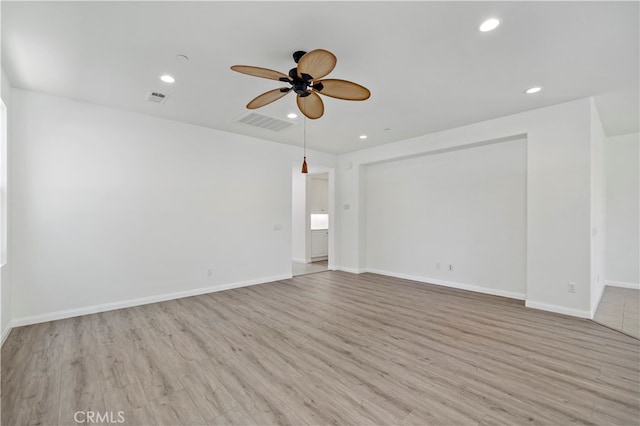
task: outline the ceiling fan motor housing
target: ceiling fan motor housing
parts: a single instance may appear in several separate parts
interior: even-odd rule
[[[303,73],[299,77],[297,68],[292,68],[289,72],[289,76],[291,80],[289,82],[292,86],[295,93],[302,96],[308,96],[308,89],[312,82],[312,76]]]

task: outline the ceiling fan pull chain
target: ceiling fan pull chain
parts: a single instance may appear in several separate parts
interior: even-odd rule
[[[304,154],[302,168],[300,172],[304,174],[308,173],[308,169],[306,159],[306,125],[307,119],[305,115],[304,120],[304,124],[303,139],[304,143],[303,146],[304,146],[303,150]]]

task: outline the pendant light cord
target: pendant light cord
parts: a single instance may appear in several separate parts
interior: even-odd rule
[[[306,117],[305,115],[304,122],[304,131],[303,135],[304,147],[304,157],[301,172],[304,174],[308,173],[308,168],[306,160],[306,126],[307,120],[306,122]]]

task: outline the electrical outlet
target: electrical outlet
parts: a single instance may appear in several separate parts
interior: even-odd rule
[[[574,282],[569,282],[568,285],[568,292],[571,293],[576,293],[576,283]]]
[[[436,269],[440,269],[441,267],[440,263],[438,261],[436,264]]]
[[[208,268],[207,273],[207,274],[209,277],[213,275],[213,268]]]
[[[454,269],[453,268],[453,264],[449,264],[449,271],[453,271]]]

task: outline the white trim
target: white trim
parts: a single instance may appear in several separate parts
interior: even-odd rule
[[[526,307],[551,312],[572,316],[576,317],[583,318],[591,319],[591,315],[590,311],[579,310],[556,305],[549,304],[528,300],[524,303]]]
[[[292,274],[288,274],[256,279],[210,287],[199,288],[185,291],[170,293],[103,304],[65,310],[27,317],[17,318],[12,321],[11,325],[15,327],[68,318],[84,315],[130,307],[171,300],[221,291],[237,288],[273,282],[292,278]]]
[[[617,281],[605,281],[605,284],[608,286],[624,288],[640,290],[640,283],[619,282]]]
[[[3,345],[10,333],[13,327],[11,325],[6,328],[6,329],[2,331],[2,333],[0,337],[0,348]]]
[[[302,263],[311,263],[311,259],[295,258],[292,259],[293,262]]]
[[[353,268],[341,266],[336,266],[335,269],[336,270],[342,271],[355,274],[359,274],[367,272],[367,269]]]
[[[481,293],[504,297],[514,299],[525,300],[526,296],[524,293],[514,292],[468,284],[448,281],[432,278],[411,275],[369,268],[367,272],[404,279],[441,286],[459,289]]]

